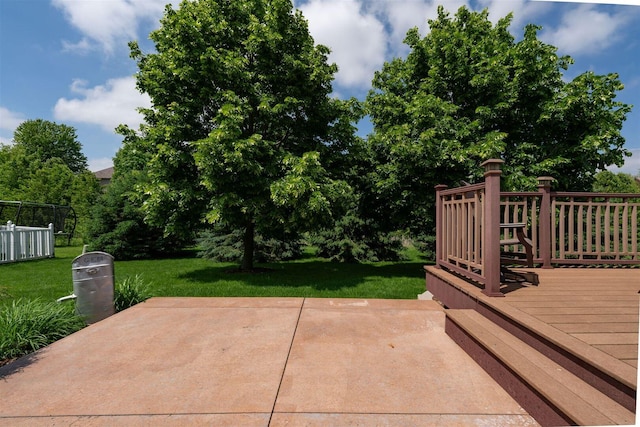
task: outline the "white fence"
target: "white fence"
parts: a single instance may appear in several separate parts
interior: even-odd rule
[[[54,257],[54,250],[55,240],[53,223],[47,228],[25,227],[13,225],[10,220],[6,226],[0,226],[0,264],[34,259],[49,258]]]

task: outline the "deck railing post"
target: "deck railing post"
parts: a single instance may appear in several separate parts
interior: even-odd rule
[[[552,250],[551,245],[552,222],[551,211],[551,182],[555,179],[551,177],[545,176],[543,177],[538,177],[538,191],[542,194],[540,207],[539,230],[539,247],[540,253],[539,255],[542,260],[542,269],[549,269],[553,268],[551,264],[551,254]]]
[[[446,234],[442,228],[443,224],[443,204],[441,198],[440,192],[448,188],[447,185],[440,184],[435,186],[436,194],[436,240],[435,238],[436,246],[436,267],[441,269],[442,249],[442,241],[445,237]]]
[[[484,235],[484,246],[483,250],[484,254],[483,259],[485,282],[483,293],[489,296],[504,296],[500,291],[500,187],[501,165],[505,162],[500,159],[491,159],[484,162],[482,165],[485,169],[484,175],[485,179],[485,192]]]

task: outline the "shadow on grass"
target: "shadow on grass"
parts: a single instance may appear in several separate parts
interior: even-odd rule
[[[257,267],[267,270],[259,273],[230,272],[233,268],[217,265],[196,270],[183,274],[177,277],[197,283],[214,285],[219,282],[238,281],[248,286],[261,287],[285,287],[289,288],[306,287],[321,291],[334,291],[352,287],[356,287],[376,278],[391,280],[396,279],[409,279],[424,278],[423,262],[395,263],[365,264],[347,264],[322,261],[317,260],[263,264]]]

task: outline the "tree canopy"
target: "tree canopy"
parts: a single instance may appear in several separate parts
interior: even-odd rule
[[[608,171],[603,171],[596,174],[593,186],[593,191],[596,192],[619,193],[629,193],[640,194],[640,177],[635,177],[630,174],[624,173],[615,173]]]
[[[537,39],[538,26],[527,25],[522,40],[516,41],[508,30],[512,18],[510,14],[493,25],[488,18],[488,11],[474,12],[462,6],[453,17],[440,6],[437,18],[429,21],[430,31],[423,39],[416,28],[408,32],[405,42],[411,49],[407,57],[385,63],[382,70],[376,73],[366,105],[375,129],[368,140],[374,164],[369,175],[372,191],[371,198],[386,201],[378,214],[380,218],[392,218],[390,228],[409,228],[415,232],[431,231],[433,224],[433,188],[435,184],[459,185],[461,180],[473,181],[481,177],[480,163],[489,158],[502,158],[505,162],[503,175],[505,189],[524,191],[535,188],[535,177],[545,175],[556,177],[558,190],[588,191],[597,172],[613,164],[620,165],[628,154],[620,130],[631,106],[615,101],[616,93],[624,88],[617,74],[598,75],[588,71],[566,83],[562,75],[573,62],[569,56],[559,56],[555,47]]]
[[[155,44],[155,53],[143,53],[136,42],[130,43],[131,55],[138,63],[137,84],[139,89],[149,94],[153,107],[143,110],[145,117],[144,134],[153,148],[148,170],[150,179],[145,186],[147,221],[164,225],[167,232],[196,229],[203,215],[208,221],[244,231],[244,250],[242,268],[252,269],[254,238],[256,231],[267,237],[275,233],[319,225],[331,217],[335,207],[350,197],[350,189],[333,167],[348,150],[354,131],[351,123],[356,109],[349,103],[332,98],[332,81],[337,68],[327,62],[328,48],[315,45],[305,20],[299,11],[294,12],[291,0],[198,0],[182,2],[177,10],[167,6],[160,28],[149,35]]]
[[[69,126],[39,119],[25,121],[16,128],[13,145],[0,146],[0,200],[16,200],[73,206],[78,217],[77,234],[82,235],[86,232],[86,226],[91,208],[100,193],[99,184],[94,174],[87,169],[86,158],[82,151],[82,145],[77,141],[75,128]]]
[[[22,147],[28,155],[33,155],[39,161],[44,162],[53,158],[58,158],[74,173],[81,172],[87,168],[87,158],[82,152],[82,146],[77,139],[76,130],[70,126],[41,119],[23,121],[16,129],[13,138],[15,145]]]
[[[136,42],[130,42],[131,56],[138,64],[137,87],[151,97],[153,107],[141,110],[146,120],[138,132],[121,126],[126,144],[117,161],[143,173],[126,177],[119,188],[135,208],[134,220],[144,222],[167,236],[179,236],[186,242],[201,228],[204,220],[214,224],[215,238],[243,235],[243,269],[252,269],[255,239],[295,239],[302,230],[325,228],[315,242],[327,256],[347,260],[387,258],[402,244],[403,236],[431,235],[434,224],[434,185],[456,185],[481,179],[480,163],[489,158],[503,158],[505,190],[534,190],[537,176],[550,175],[556,179],[555,190],[590,191],[597,173],[629,156],[619,130],[632,106],[616,101],[616,93],[624,88],[617,74],[598,75],[587,71],[568,82],[564,75],[574,61],[568,56],[560,56],[556,48],[537,39],[539,27],[528,25],[519,41],[509,31],[511,14],[492,24],[486,11],[474,12],[462,6],[453,17],[441,7],[424,38],[413,28],[404,39],[410,50],[407,57],[390,60],[375,75],[363,109],[357,100],[342,101],[332,97],[332,83],[337,67],[327,62],[328,48],[314,44],[305,20],[289,0],[184,0],[178,8],[167,6],[160,28],[149,35],[156,49],[145,54]],[[353,122],[368,113],[374,129],[367,139],[357,138]],[[129,210],[115,196],[110,199],[121,210]],[[129,192],[129,185],[143,191]],[[144,157],[132,155],[140,149]]]
[[[94,207],[88,229],[88,235],[91,249],[108,252],[118,259],[136,259],[158,257],[178,253],[185,246],[193,242],[193,233],[165,233],[164,227],[147,223],[142,207],[148,197],[145,193],[137,190],[145,187],[150,181],[147,166],[152,157],[152,148],[147,139],[128,128],[121,126],[117,130],[124,137],[122,145],[114,157],[114,173],[110,183],[102,194]]]

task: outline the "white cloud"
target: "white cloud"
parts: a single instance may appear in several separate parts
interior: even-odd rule
[[[338,64],[339,71],[336,77],[336,82],[343,86],[355,88],[365,88],[369,86],[375,71],[380,69],[385,60],[386,46],[386,36],[383,24],[372,14],[363,10],[361,3],[355,0],[313,0],[299,7],[309,23],[309,30],[316,43],[328,46],[332,51],[328,61]]]
[[[621,172],[630,174],[636,176],[640,175],[640,148],[636,149],[630,149],[632,156],[625,159],[624,165],[620,168],[614,166],[607,168],[607,169],[615,173]]]
[[[551,9],[552,5],[548,3],[541,3],[522,0],[479,0],[480,7],[489,9],[489,19],[494,23],[508,14],[513,12],[513,18],[510,29],[512,33],[520,32],[524,26],[531,23],[536,24],[536,18],[540,16]]]
[[[589,3],[604,4],[621,5],[640,6],[640,0],[532,0],[532,1],[555,2],[581,3]]]
[[[93,50],[94,46],[91,43],[87,38],[83,38],[83,39],[75,43],[63,40],[62,43],[64,52],[73,52],[83,54]]]
[[[14,132],[18,125],[22,123],[25,119],[22,114],[10,111],[9,109],[0,106],[0,129],[7,131]]]
[[[4,107],[0,106],[0,145],[13,145],[13,137],[15,130],[25,119],[23,114],[10,111],[10,110]]]
[[[139,22],[143,20],[157,21],[162,15],[166,1],[161,0],[52,0],[53,5],[63,11],[66,18],[82,35],[81,41],[75,42],[64,41],[64,50],[75,50],[83,52],[96,46],[110,54],[118,43],[136,39]]]
[[[616,42],[625,34],[625,27],[629,21],[628,16],[622,13],[609,13],[597,10],[595,6],[590,4],[585,4],[568,10],[563,16],[558,28],[544,31],[540,33],[540,39],[558,48],[560,54],[576,55],[581,54],[594,54],[602,51]]]
[[[494,23],[513,11],[514,16],[512,22],[511,31],[519,31],[534,18],[541,15],[552,7],[548,4],[534,3],[524,0],[479,0],[474,4],[469,0],[406,0],[388,1],[373,1],[367,5],[374,14],[387,25],[389,50],[393,56],[405,56],[409,50],[407,46],[403,44],[407,31],[412,28],[417,27],[422,37],[428,34],[429,30],[428,20],[437,19],[437,10],[440,5],[453,17],[461,6],[465,6],[470,9],[479,11],[485,8],[489,9],[489,19]]]
[[[104,157],[105,158],[100,158],[88,159],[88,169],[93,172],[94,172],[108,168],[113,166],[113,159]]]
[[[470,0],[443,0],[439,1],[431,0],[400,0],[398,1],[373,1],[370,5],[371,10],[382,20],[387,24],[387,29],[391,54],[397,56],[404,56],[409,50],[407,46],[402,43],[408,30],[412,28],[417,27],[421,35],[425,36],[429,30],[428,20],[437,18],[437,9],[440,4],[453,16],[461,6],[465,6],[470,7]]]
[[[403,0],[405,1],[391,2],[386,1],[379,3],[382,7],[379,13],[386,17],[390,30],[390,41],[392,45],[392,50],[396,52],[403,49],[402,44],[408,30],[417,26],[420,32],[424,36],[428,31],[428,19],[434,19],[437,15],[437,6],[429,1],[415,1]]]
[[[71,91],[81,97],[70,99],[62,98],[58,100],[54,108],[54,117],[58,120],[71,122],[97,124],[107,131],[112,132],[120,124],[126,124],[136,129],[143,119],[137,108],[151,106],[150,98],[146,94],[142,94],[136,89],[134,76],[107,80],[106,85],[99,85],[92,88],[86,87],[86,82],[76,79],[71,86]]]

